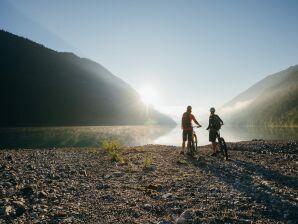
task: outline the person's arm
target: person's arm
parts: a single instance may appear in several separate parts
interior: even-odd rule
[[[199,123],[193,115],[192,114],[192,118],[195,123],[199,126],[203,126],[199,124]]]
[[[222,125],[224,125],[224,123],[221,118],[217,115]]]
[[[208,127],[205,129],[208,130],[210,129],[210,118],[209,116],[209,120]]]

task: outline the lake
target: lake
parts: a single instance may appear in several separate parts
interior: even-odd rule
[[[180,126],[102,126],[80,127],[53,127],[31,128],[4,128],[0,129],[0,148],[43,148],[66,147],[98,147],[103,141],[111,139],[116,139],[126,146],[132,146],[150,144],[162,144],[180,146],[181,144],[181,131]],[[221,130],[221,134],[228,142],[232,142],[256,139],[281,140],[298,140],[298,128],[268,128],[234,127],[223,126]],[[204,145],[209,144],[208,139],[208,131],[204,128],[195,129],[199,141],[199,145]]]

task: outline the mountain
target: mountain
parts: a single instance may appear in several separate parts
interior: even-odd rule
[[[152,108],[148,108],[142,103],[138,94],[133,88],[110,72],[102,66],[95,62],[85,58],[81,58],[71,53],[60,53],[29,40],[4,31],[0,31],[0,127],[37,126],[59,126],[92,125],[140,125],[149,123],[158,124],[174,124],[174,121],[166,115],[160,113]]]
[[[289,67],[288,69],[268,76],[240,94],[221,108],[221,112],[225,117],[227,121],[233,125],[250,126],[298,126],[298,65]]]

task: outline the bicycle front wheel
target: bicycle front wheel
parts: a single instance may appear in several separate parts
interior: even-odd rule
[[[196,134],[195,133],[193,137],[193,141],[194,145],[193,143],[194,151],[197,152],[198,143]]]

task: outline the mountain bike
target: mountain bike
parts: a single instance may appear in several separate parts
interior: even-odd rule
[[[220,133],[218,129],[217,133],[217,137],[219,146],[219,152],[224,156],[225,160],[228,160],[228,149],[225,141],[223,137],[220,136]]]
[[[188,143],[187,151],[187,155],[191,156],[192,158],[194,155],[197,151],[198,143],[198,139],[196,134],[194,130],[193,129],[192,136],[192,141]],[[197,127],[195,128],[199,128],[202,126],[195,126],[192,128]]]

